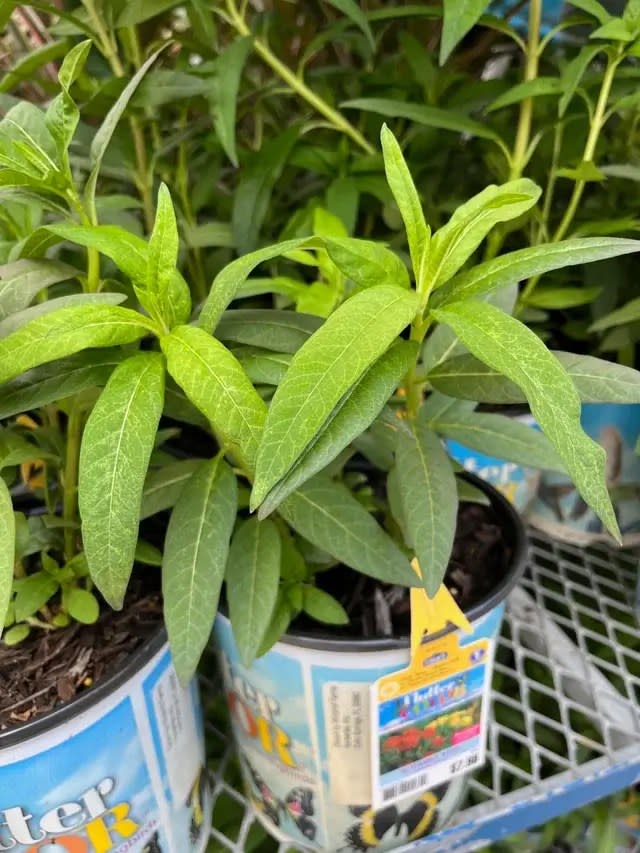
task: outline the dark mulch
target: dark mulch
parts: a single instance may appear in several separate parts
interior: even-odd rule
[[[90,626],[75,624],[63,629],[46,632],[37,631],[18,647],[8,647],[0,644],[0,732],[27,722],[71,700],[106,677],[118,671],[126,663],[128,656],[154,634],[162,620],[161,598],[158,592],[142,592],[134,587],[123,610],[117,613],[106,609],[96,624]]]
[[[446,585],[463,611],[467,611],[486,597],[505,576],[508,571],[512,550],[492,509],[482,505],[469,503],[460,505],[454,547],[445,578]],[[350,615],[350,625],[331,629],[331,633],[340,636],[374,638],[406,636],[410,633],[410,608],[408,591],[405,587],[384,585],[342,566],[316,575],[317,584],[338,599]],[[305,633],[318,633],[318,624],[303,616],[295,622],[294,628]]]

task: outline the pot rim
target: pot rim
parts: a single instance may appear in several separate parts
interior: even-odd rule
[[[528,546],[526,531],[522,519],[512,504],[493,486],[472,473],[464,471],[457,475],[481,490],[489,497],[490,503],[507,538],[512,547],[512,553],[508,570],[499,583],[482,599],[465,613],[470,622],[474,622],[494,609],[502,603],[517,583],[525,571]],[[319,651],[342,652],[378,652],[407,649],[409,642],[409,636],[396,636],[381,638],[339,638],[321,630],[316,631],[294,631],[285,633],[278,642],[301,648]],[[455,626],[451,626],[427,638],[427,643],[456,630]]]
[[[50,731],[89,710],[114,693],[145,667],[167,643],[166,628],[161,624],[150,638],[130,654],[124,665],[116,672],[102,680],[71,700],[32,720],[12,727],[0,733],[0,750],[16,746]]]

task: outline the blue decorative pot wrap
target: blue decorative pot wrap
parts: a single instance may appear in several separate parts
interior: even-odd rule
[[[197,685],[194,681],[187,690],[178,683],[164,632],[160,633],[134,654],[122,670],[72,702],[32,722],[0,735],[0,850],[22,853],[203,853],[207,844],[212,800],[204,764],[204,739]]]
[[[640,544],[640,456],[635,452],[640,436],[640,404],[604,404],[583,404],[582,423],[584,430],[605,449],[607,454],[606,475],[624,544],[630,546]],[[611,540],[596,515],[590,510],[576,491],[567,476],[552,472],[543,472],[537,496],[527,520],[555,538],[577,544]]]
[[[540,471],[483,454],[451,439],[446,439],[446,446],[451,456],[468,471],[474,474],[498,489],[515,507],[521,514],[525,513],[535,498],[540,478]],[[530,414],[516,415],[514,419],[529,425],[533,428],[537,428],[535,420]]]
[[[421,794],[414,793],[374,810],[371,806],[371,762],[373,741],[370,714],[370,688],[381,676],[402,670],[409,662],[409,638],[361,640],[317,634],[290,633],[248,668],[242,665],[228,618],[219,614],[213,631],[247,794],[259,819],[274,837],[299,848],[344,853],[391,850],[430,834],[442,827],[456,810],[466,790],[467,776],[459,776]],[[487,678],[491,677],[496,643],[504,612],[504,600],[524,569],[525,539],[521,522],[505,498],[483,485],[503,525],[512,560],[507,574],[487,598],[466,613],[474,628],[474,635],[460,637],[461,647],[483,637],[491,641],[486,661]],[[483,715],[489,711],[483,702]]]

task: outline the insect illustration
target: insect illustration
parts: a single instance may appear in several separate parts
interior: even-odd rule
[[[345,834],[346,845],[339,850],[364,851],[374,850],[382,845],[387,835],[393,828],[395,836],[399,836],[404,829],[406,841],[412,841],[428,835],[436,827],[438,814],[437,807],[449,786],[445,785],[430,791],[426,791],[416,799],[404,811],[400,811],[396,805],[389,805],[376,810],[369,806],[350,806],[350,812],[360,820],[351,826]]]
[[[162,849],[159,842],[159,836],[157,831],[146,843],[142,849],[141,853],[163,853]]]
[[[284,807],[282,802],[271,790],[261,776],[249,762],[245,761],[252,783],[257,793],[253,793],[251,798],[256,808],[264,813],[276,826],[280,826],[280,814]]]
[[[201,768],[195,780],[188,797],[186,805],[191,809],[191,817],[189,833],[191,842],[195,844],[201,836],[204,828],[205,812],[205,804],[209,794],[209,783],[207,773],[205,769]]]
[[[316,835],[317,828],[315,822],[310,818],[314,815],[313,796],[313,792],[308,788],[300,787],[296,787],[289,792],[285,799],[285,807],[287,812],[294,822],[301,833],[310,840],[314,840]]]

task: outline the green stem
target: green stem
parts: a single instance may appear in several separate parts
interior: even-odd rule
[[[75,530],[71,525],[77,521],[77,498],[79,458],[84,419],[81,407],[73,404],[68,417],[67,432],[67,442],[65,464],[63,476],[63,519],[66,524],[64,531],[64,548],[66,561],[70,560],[75,554]]]
[[[183,140],[180,144],[178,151],[178,162],[176,172],[176,179],[183,213],[187,226],[194,227],[197,223],[192,209],[189,191],[189,174],[186,142]],[[191,275],[194,294],[197,301],[204,301],[208,292],[200,248],[194,248],[189,251]]]
[[[543,242],[549,239],[549,223],[551,214],[553,198],[557,177],[557,173],[562,146],[564,125],[560,122],[555,125],[551,168],[550,168],[547,185],[545,189],[543,207],[541,215],[540,234],[540,238],[538,242]]]
[[[123,77],[125,72],[118,54],[117,47],[115,40],[105,27],[103,22],[96,8],[94,0],[83,0],[83,4],[92,20],[99,41],[98,48],[107,60],[114,73],[118,77]]]
[[[403,381],[403,385],[405,392],[407,414],[412,421],[416,419],[423,400],[423,390],[425,383],[417,374],[417,360],[407,373]],[[418,343],[420,352],[422,343],[431,324],[430,320],[423,320],[420,314],[414,321],[411,327],[410,340]]]
[[[154,210],[152,191],[152,182],[150,178],[144,133],[142,128],[136,118],[130,117],[129,122],[133,138],[136,161],[136,168],[135,183],[140,193],[143,207],[146,230],[150,232],[153,226]],[[94,0],[82,0],[91,18],[99,40],[98,48],[107,60],[115,76],[119,78],[125,77],[125,70],[118,53],[117,44],[113,35],[108,32],[96,8]]]
[[[351,123],[339,112],[330,106],[327,102],[308,87],[302,78],[297,75],[274,54],[266,42],[259,38],[253,37],[253,43],[254,49],[271,69],[297,94],[325,118],[338,131],[348,136],[366,153],[370,155],[375,154],[375,149]],[[231,24],[241,36],[250,36],[251,32],[243,17],[236,7],[234,0],[227,0],[227,10]]]
[[[521,178],[526,166],[531,134],[533,110],[533,98],[529,97],[524,99],[520,104],[519,117],[513,149],[508,158],[509,164],[509,180],[515,180]],[[540,31],[543,0],[531,0],[529,5],[528,38],[524,51],[525,55],[525,66],[523,82],[528,82],[537,78],[539,66],[540,48]],[[495,228],[488,237],[483,260],[488,261],[497,256],[503,245],[505,238],[504,228]]]
[[[515,142],[511,160],[509,179],[513,180],[521,177],[526,165],[526,159],[530,141],[533,110],[533,97],[523,99],[521,103]],[[525,67],[524,82],[528,82],[536,79],[538,75],[539,59],[539,44],[542,10],[542,0],[531,0],[529,7],[528,36]]]
[[[89,293],[95,293],[100,291],[100,258],[99,251],[94,247],[87,247],[87,281],[85,290]],[[78,215],[84,225],[90,226],[98,223],[93,223],[81,201],[74,186],[67,191],[66,197],[71,207]]]
[[[618,64],[621,60],[617,58],[610,60],[605,71],[596,107],[582,158],[584,162],[592,162],[599,136],[605,121],[605,111]],[[564,215],[553,236],[553,242],[561,240],[567,232],[573,220],[586,185],[586,181],[576,181],[571,198]]]
[[[619,50],[615,57],[610,58],[604,74],[595,110],[591,122],[589,131],[582,158],[583,162],[593,162],[595,152],[599,136],[606,120],[606,109],[617,67],[622,58],[622,54]],[[561,241],[567,233],[574,219],[586,185],[585,181],[579,180],[575,182],[571,196],[562,219],[551,238],[552,243]],[[534,292],[540,277],[540,275],[529,280],[522,293],[520,302],[521,306]]]

